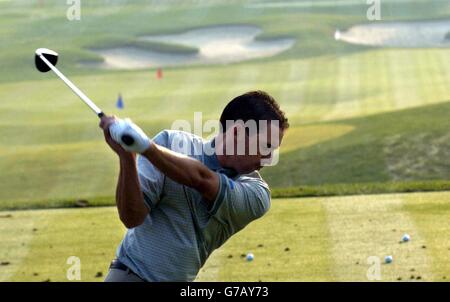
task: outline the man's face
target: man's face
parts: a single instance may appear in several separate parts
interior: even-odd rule
[[[274,124],[268,122],[266,127],[260,127],[258,133],[249,133],[237,125],[237,130],[234,130],[235,153],[232,156],[232,166],[238,173],[243,174],[249,173],[255,170],[259,170],[266,166],[271,164],[274,152],[281,144],[284,133],[284,131],[278,127],[278,123]]]

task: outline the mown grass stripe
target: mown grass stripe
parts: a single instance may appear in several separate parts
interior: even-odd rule
[[[33,230],[35,225],[41,222],[39,217],[37,217],[30,219],[21,215],[16,215],[16,213],[1,212],[0,219],[0,243],[1,241],[0,250],[0,262],[4,263],[0,267],[0,282],[9,281],[12,277],[16,275],[22,265],[22,263],[30,251],[30,243],[33,238]]]
[[[335,271],[337,279],[343,281],[372,281],[369,268],[373,263],[369,262],[369,257],[378,257],[381,263],[379,281],[394,281],[398,279],[407,280],[413,275],[425,281],[433,279],[428,259],[429,255],[422,247],[426,242],[421,237],[408,213],[402,210],[403,200],[401,196],[390,195],[392,196],[330,198],[325,200],[324,204],[328,213],[328,224],[330,232],[330,239],[333,244],[333,253],[335,261]],[[407,243],[399,243],[404,233],[408,233],[414,240]],[[388,255],[392,255],[394,260],[392,264],[384,264],[384,257]]]
[[[423,194],[415,193],[402,196],[404,201],[402,210],[408,213],[413,220],[421,235],[426,240],[426,244],[421,247],[428,251],[429,258],[433,274],[433,281],[450,281],[450,262],[448,261],[450,253],[450,239],[448,227],[448,223],[450,215],[450,196],[447,194],[435,193]]]

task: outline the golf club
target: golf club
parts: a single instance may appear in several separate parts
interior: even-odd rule
[[[93,111],[94,111],[99,118],[103,117],[105,115],[101,109],[91,100],[77,87],[55,67],[58,61],[58,53],[52,50],[44,48],[40,48],[35,51],[35,63],[36,67],[39,71],[44,73],[52,70],[73,92]],[[124,143],[129,146],[133,145],[134,141],[133,137],[129,135],[124,134],[121,138]]]

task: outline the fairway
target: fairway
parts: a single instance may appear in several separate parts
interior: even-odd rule
[[[40,75],[32,65],[33,51],[39,47],[49,47],[57,50],[61,57],[60,68],[106,112],[132,118],[152,137],[178,119],[193,122],[194,112],[201,112],[203,121],[217,119],[224,106],[231,98],[248,90],[261,89],[268,91],[279,101],[292,126],[283,143],[279,165],[262,171],[264,177],[273,188],[311,185],[315,186],[341,184],[428,181],[428,188],[440,189],[434,181],[448,181],[450,176],[448,120],[450,89],[450,58],[447,47],[406,49],[371,47],[350,44],[333,39],[335,30],[366,22],[366,0],[359,4],[354,1],[337,5],[332,1],[296,1],[288,5],[250,5],[244,1],[171,1],[172,6],[159,2],[151,6],[142,1],[124,2],[119,0],[118,5],[83,4],[81,22],[69,22],[64,14],[67,4],[47,0],[43,7],[26,1],[0,2],[0,32],[9,43],[0,45],[2,68],[0,77],[0,209],[56,207],[67,205],[69,200],[88,199],[92,204],[111,205],[118,166],[115,157],[104,143],[95,119],[84,105],[52,74]],[[257,43],[293,38],[292,47],[272,57],[254,59],[232,64],[191,65],[165,68],[163,80],[156,80],[155,68],[118,70],[87,67],[81,63],[101,63],[102,57],[95,51],[128,46],[163,51],[174,54],[193,53],[193,48],[138,40],[142,36],[181,34],[188,30],[223,25],[244,25],[258,28]],[[448,20],[450,13],[448,1],[383,2],[384,20]],[[119,92],[123,96],[125,107],[120,111],[114,106]],[[416,186],[414,190],[422,190],[425,186]]]
[[[368,256],[380,257],[380,281],[392,281],[397,280],[450,281],[450,243],[448,218],[450,214],[450,193],[412,193],[404,194],[294,199],[275,199],[268,215],[252,224],[211,255],[198,277],[197,281],[368,281],[367,274],[369,267]],[[0,250],[0,277],[2,281],[67,281],[66,273],[70,265],[65,262],[71,256],[80,257],[82,281],[102,281],[107,271],[108,265],[125,230],[121,225],[113,207],[101,208],[0,212],[0,240],[2,244]],[[253,262],[247,262],[241,255],[251,252],[256,256]],[[399,243],[404,233],[411,235],[411,242]],[[383,264],[385,255],[392,255],[394,260],[391,264]]]
[[[79,20],[71,18],[71,1],[47,0],[0,0],[0,245],[0,281],[72,281],[67,274],[76,259],[81,263],[81,281],[103,281],[117,249],[127,230],[119,219],[117,202],[126,225],[136,226],[146,216],[145,228],[152,224],[142,204],[125,208],[140,198],[128,188],[131,173],[122,173],[118,183],[119,159],[107,144],[98,119],[52,71],[43,74],[36,69],[35,49],[47,48],[57,52],[57,67],[106,114],[131,119],[151,139],[163,130],[184,130],[209,140],[219,135],[219,119],[229,101],[249,91],[263,90],[276,100],[264,99],[265,110],[252,98],[234,112],[245,120],[288,119],[289,129],[283,129],[277,164],[260,171],[272,194],[272,210],[213,251],[195,281],[450,281],[450,9],[449,0],[382,0],[377,4],[364,0],[179,0],[161,1],[133,0],[80,1]],[[141,277],[150,271],[154,280],[177,280],[181,271],[187,281],[190,261],[202,261],[189,256],[196,240],[204,244],[225,239],[237,224],[258,212],[256,206],[267,202],[259,181],[235,187],[233,181],[241,182],[241,177],[213,186],[213,174],[198,163],[169,156],[168,151],[148,158],[165,177],[149,177],[158,171],[138,171],[150,180],[146,184],[139,179],[142,191],[149,185],[146,199],[171,202],[154,221],[156,228],[134,233],[125,252]],[[201,222],[209,222],[206,210],[189,201],[189,209],[180,203],[204,196],[217,201],[208,211],[224,211],[226,217],[209,224],[215,228],[205,242],[183,215],[191,214]],[[205,167],[221,173],[232,167],[241,174],[239,156],[216,157],[220,169],[214,169],[203,155]],[[166,186],[168,178],[184,186],[179,192]],[[168,266],[180,268],[180,272],[159,276]],[[166,233],[177,240],[154,240]],[[206,186],[196,176],[210,175]],[[380,20],[369,18],[373,7]],[[154,243],[165,243],[172,248],[159,248]],[[411,237],[409,242],[401,242],[405,233]],[[190,195],[186,188],[201,188]],[[255,255],[252,261],[245,260],[248,253]],[[385,263],[385,256],[392,256],[392,263]],[[141,251],[165,256],[151,257]],[[185,239],[191,241],[186,253]],[[177,168],[175,177],[168,169]]]

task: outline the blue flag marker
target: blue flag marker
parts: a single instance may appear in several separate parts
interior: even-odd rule
[[[117,101],[116,106],[119,109],[123,109],[124,107],[124,105],[123,100],[121,95],[120,93]]]

